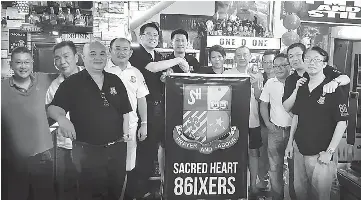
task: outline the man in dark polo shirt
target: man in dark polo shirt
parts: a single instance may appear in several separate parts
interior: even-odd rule
[[[181,58],[185,59],[188,64],[190,68],[190,72],[197,73],[198,73],[200,68],[200,64],[197,59],[193,56],[189,55],[186,54],[186,50],[188,42],[188,34],[185,30],[181,29],[177,29],[171,33],[171,39],[174,52],[165,58],[165,60],[168,60],[176,58]],[[176,65],[171,68],[172,72],[177,73],[183,73],[184,71],[181,67],[180,65]]]
[[[283,104],[287,112],[291,111],[294,104],[298,89],[302,85],[309,79],[309,75],[306,71],[303,60],[302,61],[302,56],[306,49],[305,45],[301,43],[294,43],[288,47],[287,52],[288,57],[291,67],[295,69],[294,73],[289,76],[286,80],[284,89]],[[323,86],[323,91],[327,93],[333,93],[338,86],[346,85],[350,82],[350,78],[346,75],[343,75],[340,71],[328,65],[323,70],[324,75],[331,81]]]
[[[328,53],[319,47],[314,46],[306,51],[303,57],[309,77],[309,79],[304,85],[300,86],[296,98],[295,104],[292,109],[294,116],[292,122],[290,136],[286,150],[286,156],[290,158],[294,151],[294,186],[298,200],[307,200],[309,199],[326,200],[330,199],[333,180],[337,178],[336,174],[337,170],[337,154],[334,154],[347,126],[346,121],[348,116],[347,95],[342,88],[338,88],[332,93],[327,93],[323,91],[324,84],[329,83],[330,79],[324,75],[323,69],[326,67],[328,59]]]
[[[176,58],[168,60],[162,60],[162,56],[154,50],[158,44],[159,36],[159,27],[154,23],[148,23],[141,26],[140,31],[140,43],[139,47],[133,48],[133,53],[129,60],[132,66],[133,66],[140,70],[144,77],[150,93],[147,97],[148,129],[148,137],[143,142],[139,143],[137,150],[137,158],[135,170],[128,174],[128,178],[134,178],[138,179],[139,190],[137,193],[140,197],[144,197],[150,195],[152,185],[148,180],[155,172],[154,163],[158,154],[158,162],[163,163],[163,155],[165,122],[164,83],[161,81],[162,73],[173,66],[178,65],[185,71],[189,71],[189,66],[185,59],[181,58]],[[163,173],[162,164],[160,164],[161,179],[163,177]]]
[[[80,172],[79,179],[79,192],[80,200],[101,199],[105,199],[118,200],[121,195],[126,171],[126,143],[123,141],[129,139],[129,114],[132,110],[125,87],[122,82],[117,76],[104,71],[107,61],[106,47],[99,42],[93,42],[84,46],[84,59],[85,70],[71,76],[64,81],[59,87],[48,109],[48,115],[59,123],[59,127],[58,132],[64,136],[73,139],[73,157],[75,165]],[[68,111],[70,114],[70,121],[65,115]]]

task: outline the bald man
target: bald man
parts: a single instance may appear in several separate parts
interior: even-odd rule
[[[126,89],[124,85],[118,76],[104,71],[107,61],[106,47],[99,42],[93,42],[88,44],[84,45],[83,56],[85,70],[71,76],[60,85],[48,110],[48,116],[57,121],[59,125],[59,134],[72,140],[73,144],[73,160],[79,172],[79,184],[80,200],[103,199],[118,200],[121,195],[126,172],[126,162],[127,146],[125,142],[129,140],[129,114],[132,110],[128,97]],[[65,115],[68,111],[70,114],[70,121]]]

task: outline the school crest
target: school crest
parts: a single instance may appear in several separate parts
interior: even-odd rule
[[[137,82],[136,81],[136,77],[135,76],[131,76],[130,81],[133,83]]]
[[[197,150],[202,153],[208,154],[218,149],[223,149],[231,147],[237,142],[239,135],[238,131],[236,127],[231,127],[231,103],[232,91],[231,86],[214,86],[192,85],[184,85],[183,90],[183,124],[175,127],[173,133],[173,138],[178,145],[183,148],[193,150]]]
[[[115,95],[117,94],[117,92],[115,88],[116,87],[110,87],[110,94]]]

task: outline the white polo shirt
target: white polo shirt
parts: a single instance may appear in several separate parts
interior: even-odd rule
[[[270,78],[266,83],[261,94],[260,99],[264,102],[270,103],[270,121],[274,124],[278,126],[285,127],[291,126],[292,121],[292,117],[290,113],[286,112],[284,108],[282,103],[282,99],[284,91],[284,83],[280,82],[277,78]]]
[[[251,90],[250,105],[249,126],[249,128],[255,128],[260,126],[259,114],[258,109],[259,109],[258,102],[255,97],[254,94],[254,89],[252,86]],[[222,74],[239,74],[250,75],[247,73],[247,69],[245,73],[242,73],[237,70],[237,68],[233,68],[228,70],[227,70]]]
[[[104,70],[110,73],[117,75],[123,82],[127,91],[128,95],[132,108],[133,111],[129,113],[129,126],[130,128],[135,127],[137,127],[138,118],[137,113],[137,100],[138,98],[142,98],[149,94],[149,90],[148,89],[144,78],[142,74],[138,69],[134,67],[128,62],[126,69],[122,70],[118,66],[114,65],[110,58]]]
[[[45,104],[50,104],[53,99],[56,92],[60,85],[65,79],[65,78],[62,73],[57,78],[53,80],[47,91],[46,96]],[[59,134],[57,134],[57,146],[60,147],[67,149],[72,149],[72,141],[70,138],[66,138],[62,136]],[[78,72],[84,69],[82,68],[84,67],[79,66],[77,67],[78,71]],[[55,127],[59,126],[58,123],[56,123],[51,127]],[[69,120],[70,119],[69,114],[68,112],[66,115],[66,116]],[[53,128],[49,129],[51,130],[51,131],[55,129]]]

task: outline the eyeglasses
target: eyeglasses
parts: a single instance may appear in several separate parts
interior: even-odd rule
[[[287,67],[288,66],[290,65],[288,64],[284,64],[280,65],[274,65],[273,67],[274,69],[277,68],[283,69]]]
[[[103,98],[103,104],[105,107],[109,107],[110,104],[109,104],[108,100],[107,100],[104,92],[102,92],[100,93],[102,100]]]
[[[14,63],[17,65],[27,65],[27,66],[33,63],[33,61],[15,61]]]
[[[158,34],[144,33],[146,34],[142,34],[148,37],[149,38],[157,38],[160,36]]]
[[[324,61],[324,59],[316,58],[304,58],[304,62],[311,63],[313,61],[315,63],[325,62]]]

